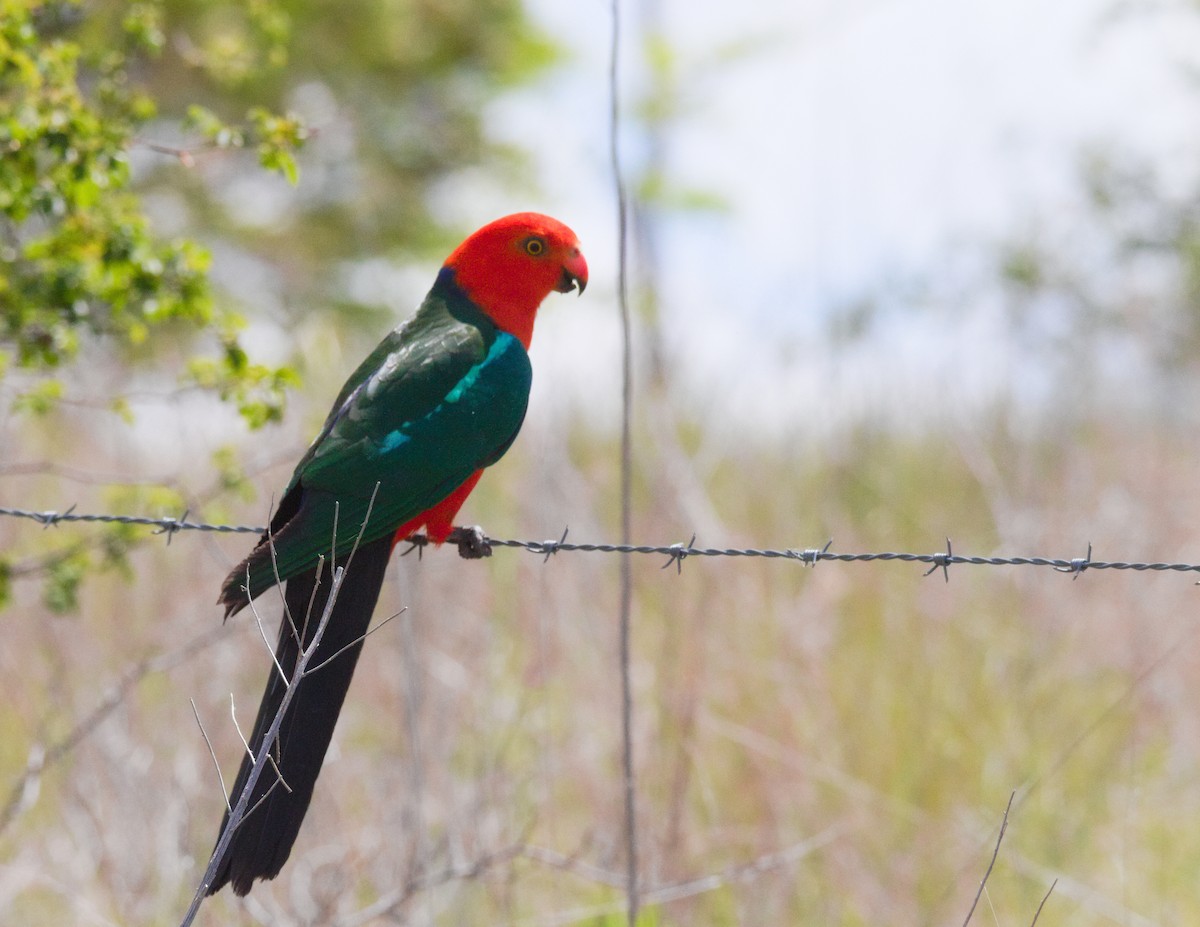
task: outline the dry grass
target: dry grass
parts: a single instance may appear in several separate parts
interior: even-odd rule
[[[1184,574],[1087,573],[1077,580],[1047,570],[956,567],[948,584],[914,565],[688,560],[680,575],[649,558],[637,560],[633,674],[640,841],[647,924],[962,923],[989,862],[1008,795],[1017,792],[1004,842],[973,924],[1028,925],[1053,878],[1060,879],[1041,924],[1184,923],[1200,920],[1198,789],[1200,648],[1193,581]],[[621,924],[622,916],[615,558],[563,553],[549,560],[508,550],[472,564],[445,550],[398,560],[378,615],[408,610],[369,642],[296,851],[281,877],[239,902],[226,893],[206,903],[197,923]],[[248,541],[182,536],[138,548],[129,579],[111,573],[86,584],[77,614],[53,615],[41,605],[36,581],[17,581],[0,652],[0,804],[19,794],[0,833],[0,924],[156,924],[177,922],[203,869],[223,807],[215,773],[188,701],[193,698],[229,778],[240,747],[228,714],[231,690],[241,724],[251,721],[269,657],[248,614],[222,630],[213,598],[222,575]],[[948,533],[959,552],[1080,556],[1091,540],[1097,557],[1200,561],[1200,500],[1192,491],[1198,442],[1170,431],[1090,426],[1034,438],[992,426],[895,438],[864,430],[798,459],[780,450],[717,447],[661,407],[640,440],[635,536],[660,543],[686,539],[700,525],[700,543],[818,546],[832,535],[838,549],[939,549]],[[569,522],[574,539],[612,539],[615,529],[613,443],[579,427],[565,443],[537,422],[472,501],[469,514],[498,536],[551,537]],[[1,523],[5,547],[58,544],[79,529]],[[5,484],[45,508],[90,491],[43,478]],[[224,501],[229,518],[261,522],[263,505]],[[259,476],[264,496],[286,476],[285,466]],[[42,774],[27,774],[32,757],[50,755]]]

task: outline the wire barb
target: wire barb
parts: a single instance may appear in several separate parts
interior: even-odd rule
[[[1056,566],[1055,569],[1058,572],[1073,574],[1072,579],[1076,580],[1085,570],[1094,565],[1091,561],[1092,547],[1091,542],[1088,542],[1087,555],[1085,558],[1075,558],[1070,561],[1069,565],[1063,566]]]
[[[676,565],[677,575],[681,574],[682,561],[693,552],[696,535],[692,534],[690,541],[686,544],[678,543],[670,545],[666,552],[669,558],[660,569],[666,569],[673,564]]]
[[[61,513],[54,511],[47,511],[40,513],[28,513],[29,516],[40,522],[44,528],[49,527],[55,527],[62,521],[71,520],[70,517],[77,505],[73,504],[65,512]]]
[[[422,534],[414,534],[405,539],[410,546],[402,552],[401,556],[407,556],[415,550],[418,555],[418,562],[422,561],[424,548],[429,544],[428,538]]]
[[[833,542],[831,537],[821,549],[811,548],[803,550],[798,556],[802,563],[815,568],[816,564],[827,554]],[[789,550],[788,552],[789,556],[795,556],[795,551]]]
[[[564,528],[562,535],[558,540],[551,539],[540,542],[540,546],[541,550],[544,554],[543,563],[548,562],[550,558],[559,552],[566,540],[569,530],[569,526]]]
[[[175,533],[181,530],[181,526],[187,522],[187,518],[190,512],[190,508],[186,508],[180,518],[176,519],[168,517],[161,520],[161,525],[153,532],[156,534],[166,534],[166,546],[170,546],[171,540]]]
[[[955,561],[953,554],[951,541],[947,536],[946,541],[947,548],[945,552],[931,555],[932,561],[932,566],[922,575],[927,577],[941,567],[944,577],[946,583],[948,583],[948,566]]]

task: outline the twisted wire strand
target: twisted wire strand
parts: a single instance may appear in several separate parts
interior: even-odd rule
[[[62,512],[54,511],[38,512],[0,506],[0,516],[31,519],[49,528],[65,522],[114,523],[155,527],[159,533],[171,534],[184,530],[193,530],[223,533],[251,533],[260,534],[265,531],[265,527],[222,525],[187,521],[187,512],[179,518],[170,517],[154,518],[144,516],[103,514],[76,513],[73,506]]]
[[[1109,561],[1092,560],[1090,547],[1086,557],[1054,558],[1031,556],[989,557],[954,554],[948,542],[946,552],[926,553],[892,552],[839,552],[830,550],[830,543],[821,548],[745,548],[697,547],[693,541],[666,545],[587,543],[567,541],[565,531],[561,539],[528,540],[480,537],[485,546],[521,549],[548,558],[560,552],[570,552],[657,555],[669,558],[662,567],[680,566],[685,559],[693,557],[743,557],[793,560],[811,566],[824,561],[847,562],[897,561],[928,564],[931,572],[941,569],[945,572],[952,565],[998,566],[1040,566],[1078,575],[1086,570],[1120,570],[1165,572],[1200,572],[1200,565],[1186,563]],[[169,537],[179,531],[203,531],[225,533],[263,534],[263,526],[228,525],[189,521],[187,511],[180,517],[153,517],[130,515],[77,513],[71,508],[64,511],[34,511],[0,506],[0,516],[30,519],[48,528],[69,522],[129,524],[151,527]],[[418,534],[412,540],[420,547],[427,542]]]

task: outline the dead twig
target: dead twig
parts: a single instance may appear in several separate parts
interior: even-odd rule
[[[1055,879],[1050,886],[1043,898],[1036,911],[1030,927],[1036,927],[1036,924],[1045,905],[1051,894],[1054,890],[1057,884],[1058,879]]]
[[[1011,794],[1003,816],[999,832],[991,859],[980,884],[970,909],[963,923],[963,927],[969,923],[983,893],[988,880],[992,872],[998,856],[999,850],[1008,826],[1009,816],[1016,794],[1015,789]]]
[[[231,812],[191,902],[179,926],[190,927],[227,852],[237,827],[249,811],[250,799],[278,737],[286,713],[320,644],[333,612],[339,591],[351,565],[366,529],[379,488],[378,483],[373,492],[357,536],[344,565],[333,570],[329,594],[311,641],[307,647],[300,650],[292,676],[285,689],[278,709],[253,759],[252,768]],[[323,569],[325,557],[320,557],[316,568],[319,576]],[[271,788],[283,781],[280,776]]]

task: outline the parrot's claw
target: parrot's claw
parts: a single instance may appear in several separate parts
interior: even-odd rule
[[[457,545],[460,556],[465,559],[480,559],[492,556],[492,547],[486,535],[481,527],[477,526],[462,526],[454,528],[447,539]]]

